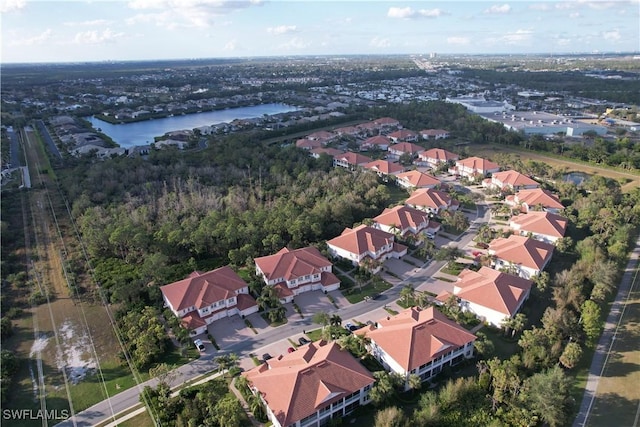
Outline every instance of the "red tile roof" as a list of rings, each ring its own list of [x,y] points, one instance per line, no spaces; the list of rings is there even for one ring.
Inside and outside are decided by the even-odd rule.
[[[407,182],[412,186],[417,188],[432,187],[440,184],[441,182],[436,178],[428,174],[423,173],[417,170],[412,170],[412,171],[401,173],[396,175],[397,179]]]
[[[391,143],[391,142],[386,136],[378,135],[369,138],[363,141],[360,145],[364,147],[367,146],[383,146],[388,147]]]
[[[564,237],[568,223],[567,219],[559,215],[553,213],[541,211],[532,211],[528,213],[511,217],[511,223],[519,225],[519,231],[529,232],[560,238]]]
[[[420,158],[425,159],[433,159],[440,163],[441,162],[455,161],[459,159],[458,155],[443,149],[437,148],[432,148],[420,154]]]
[[[194,306],[198,309],[211,305],[215,302],[227,299],[236,295],[236,292],[248,286],[246,282],[241,278],[228,266],[225,266],[205,273],[193,272],[186,279],[163,286],[160,288],[164,296],[170,303],[174,310],[179,311],[189,307]]]
[[[298,139],[296,142],[296,147],[306,149],[312,149],[322,147],[322,143],[321,142],[317,140],[303,139]]]
[[[313,247],[306,247],[301,249],[291,250],[284,248],[275,254],[263,257],[259,257],[254,259],[257,266],[263,273],[268,280],[282,278],[287,281],[308,275],[321,274],[321,269],[332,266],[332,263],[323,256],[317,248]]]
[[[554,248],[552,244],[539,241],[525,236],[512,235],[507,238],[499,238],[492,241],[488,250],[498,258],[515,264],[538,270],[542,270],[552,256]]]
[[[343,161],[351,165],[363,165],[372,161],[372,159],[364,155],[352,152],[347,152],[340,155],[337,155],[333,158],[336,160]]]
[[[347,228],[343,231],[341,235],[330,240],[326,243],[341,248],[351,253],[362,255],[367,252],[375,253],[381,250],[382,247],[393,244],[394,240],[394,235],[372,227],[363,224],[353,229]]]
[[[432,136],[447,135],[450,133],[446,130],[438,129],[426,129],[419,132],[423,135]]]
[[[374,383],[373,375],[347,351],[342,349],[334,342],[329,343],[318,341],[302,347],[295,351],[270,360],[266,363],[243,374],[253,387],[257,389],[282,426],[288,426],[349,395]]]
[[[404,167],[400,164],[396,162],[391,162],[387,160],[375,160],[364,165],[363,167],[385,175],[390,175],[402,172],[404,171]]]
[[[372,219],[377,223],[391,227],[392,226],[396,226],[399,231],[405,230],[411,228],[418,231],[426,227],[429,223],[429,216],[424,212],[408,206],[397,206],[393,208],[387,208],[379,215]]]
[[[441,355],[475,340],[475,336],[461,326],[449,319],[433,307],[422,310],[413,307],[403,311],[392,317],[384,318],[378,321],[379,328],[365,334],[407,371],[415,369]]]
[[[502,185],[507,185],[515,188],[519,187],[528,186],[539,186],[538,182],[530,178],[525,175],[513,170],[506,170],[508,171],[495,172],[492,176],[492,180],[496,180],[502,183]]]
[[[335,158],[337,156],[344,154],[344,151],[329,147],[323,147],[319,148],[311,149],[311,153],[319,155],[323,153]]]
[[[464,166],[464,167],[479,171],[485,172],[490,170],[499,169],[499,165],[498,164],[482,158],[478,157],[470,157],[465,159],[456,161],[456,165]]]
[[[395,126],[399,124],[399,120],[387,117],[383,117],[375,120],[374,119],[374,123],[378,125]]]
[[[527,297],[533,284],[531,280],[526,279],[513,275],[505,273],[486,267],[482,267],[477,272],[467,269],[463,270],[458,276],[458,281],[455,285],[458,289],[455,293],[459,298],[491,309],[511,317],[515,314],[517,309]]]
[[[452,204],[452,198],[446,193],[442,191],[429,188],[424,189],[419,189],[413,192],[405,202],[406,204],[414,206],[422,206],[434,209],[446,208]]]
[[[417,138],[417,134],[414,132],[410,130],[405,129],[401,129],[393,132],[388,135],[386,135],[390,138],[398,140],[414,139]],[[422,147],[419,148],[422,150]]]
[[[540,205],[546,208],[559,209],[563,209],[564,207],[557,196],[548,190],[539,188],[534,189],[527,189],[521,190],[514,195],[506,197],[506,200],[512,203],[519,204],[525,204],[530,208]]]
[[[424,151],[424,148],[416,144],[411,143],[407,142],[400,142],[389,147],[389,151],[401,152],[413,155]]]

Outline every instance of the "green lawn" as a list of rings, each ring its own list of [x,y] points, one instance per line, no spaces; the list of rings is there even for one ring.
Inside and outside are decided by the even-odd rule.
[[[381,280],[374,280],[361,287],[355,286],[351,288],[341,290],[342,293],[348,301],[352,304],[359,302],[364,300],[365,296],[371,297],[373,295],[381,293],[386,290],[391,288],[393,286],[388,283]]]

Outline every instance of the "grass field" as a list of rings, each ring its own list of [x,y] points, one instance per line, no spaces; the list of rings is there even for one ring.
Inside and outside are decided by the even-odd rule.
[[[624,305],[624,311],[621,317],[620,324],[596,392],[596,397],[587,424],[594,427],[623,426],[638,426],[640,421],[640,282],[640,274],[636,273],[632,290]]]
[[[559,156],[536,152],[516,147],[493,144],[494,145],[474,145],[469,147],[473,154],[481,157],[492,158],[492,156],[499,152],[519,155],[522,160],[533,160],[543,162],[553,167],[565,168],[567,172],[582,172],[592,175],[598,175],[626,182],[622,187],[622,191],[629,191],[640,186],[640,174],[636,174],[612,168],[579,161],[572,159],[564,159]]]

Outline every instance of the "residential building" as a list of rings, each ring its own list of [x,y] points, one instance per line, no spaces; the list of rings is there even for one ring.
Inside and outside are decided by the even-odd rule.
[[[351,261],[353,265],[360,265],[370,268],[373,272],[377,272],[381,265],[386,259],[393,258],[398,259],[407,254],[407,247],[395,242],[395,235],[363,224],[355,228],[346,228],[341,235],[326,242],[331,256],[338,257]]]
[[[457,160],[454,167],[449,170],[450,173],[466,178],[472,181],[478,181],[492,173],[498,172],[500,168],[498,164],[479,157],[471,157],[461,160]]]
[[[510,220],[509,226],[518,234],[531,237],[544,242],[555,244],[557,240],[564,237],[568,223],[568,219],[553,213],[541,211],[532,211],[528,213],[514,216]]]
[[[550,261],[553,255],[554,245],[524,236],[512,235],[507,238],[497,238],[490,243],[488,253],[494,257],[494,267],[497,269],[505,269],[527,279],[538,275],[547,265]]]
[[[457,210],[459,206],[459,202],[456,200],[451,198],[446,192],[429,188],[415,190],[405,202],[406,205],[437,215],[442,211],[449,210]]]
[[[265,363],[242,374],[246,377],[253,392],[260,397],[266,408],[268,417],[274,427],[318,427],[328,424],[331,419],[342,418],[357,408],[370,402],[369,391],[375,383],[373,375],[356,359],[346,350],[342,350],[336,342],[317,341],[300,347],[295,351],[269,360]]]
[[[294,296],[308,291],[319,290],[327,292],[337,290],[340,285],[340,281],[332,272],[332,263],[323,256],[316,247],[307,247],[293,250],[284,248],[275,254],[254,259],[256,267],[256,275],[263,278],[266,284],[275,287],[282,302],[291,302]]]
[[[434,188],[442,183],[436,178],[428,174],[415,170],[406,172],[396,174],[396,183],[403,188],[413,191],[413,190],[425,188]]]
[[[418,154],[419,161],[426,163],[430,167],[434,169],[438,168],[442,163],[448,164],[456,161],[460,158],[458,155],[443,149],[439,148],[433,148]]]
[[[557,213],[564,209],[564,207],[558,197],[548,190],[539,188],[522,190],[514,195],[510,195],[505,198],[505,203],[510,206],[515,207],[519,207],[522,212],[527,213],[536,210],[542,210],[553,213]]]
[[[438,374],[444,366],[452,366],[464,360],[473,357],[473,343],[476,338],[473,334],[445,316],[433,306],[423,310],[416,307],[411,307],[394,316],[389,316],[377,321],[377,328],[366,328],[359,333],[370,339],[370,350],[372,355],[388,370],[403,376],[406,380],[404,388],[408,389],[408,376],[417,374],[423,382]]]
[[[388,151],[390,155],[398,158],[403,155],[408,155],[412,158],[416,157],[420,153],[424,151],[424,148],[416,144],[409,142],[401,142],[391,146]]]
[[[303,138],[305,139],[298,139],[296,142],[296,147],[301,148],[306,150],[310,150],[322,147],[323,145],[321,141],[309,139]]]
[[[400,126],[400,122],[398,120],[391,118],[387,117],[383,117],[374,120],[374,124],[380,129],[386,130],[390,129],[397,128]]]
[[[392,162],[387,160],[376,160],[371,162],[364,165],[363,168],[371,170],[375,172],[381,177],[386,177],[389,175],[395,175],[404,171],[404,167],[400,164],[396,162]]]
[[[372,159],[359,153],[347,152],[342,154],[334,156],[334,166],[338,167],[342,167],[350,170],[354,170],[358,167],[361,167],[368,163],[372,162]]]
[[[183,325],[194,335],[206,332],[207,326],[216,320],[237,314],[243,316],[258,312],[258,306],[254,298],[249,294],[248,285],[228,265],[208,272],[193,272],[186,279],[166,285],[160,287],[165,304],[176,316],[180,318]]]
[[[387,135],[389,139],[395,143],[404,142],[416,142],[418,139],[418,135],[414,132],[410,130],[405,129],[401,129],[391,133]]]
[[[364,151],[374,150],[376,149],[382,151],[387,151],[392,142],[386,136],[380,135],[376,135],[365,140],[360,143],[360,149]]]
[[[470,311],[485,321],[497,327],[501,327],[505,319],[512,318],[518,313],[529,296],[533,281],[514,275],[498,271],[488,267],[482,267],[477,272],[465,268],[458,276],[458,280],[454,285],[453,293],[459,299],[461,308],[465,311]]]
[[[450,135],[448,131],[440,129],[425,129],[420,132],[420,135],[423,139],[428,140],[434,140],[445,139],[449,137]]]
[[[394,206],[396,207],[386,209],[379,215],[372,219],[376,222],[376,227],[389,233],[398,234],[405,238],[409,236],[417,237],[421,233],[428,233],[435,234],[440,230],[441,226],[439,223],[430,219],[428,214],[423,211],[407,206]]]
[[[329,142],[335,139],[337,135],[331,132],[322,130],[320,131],[314,132],[308,135],[307,134],[307,139],[318,141],[325,145]]]
[[[335,157],[344,154],[344,151],[329,147],[322,147],[320,148],[310,149],[311,156],[317,159],[320,158],[321,154],[326,154],[335,159]]]
[[[524,189],[533,189],[539,187],[539,183],[536,181],[523,174],[513,170],[494,172],[491,177],[484,180],[483,183],[483,187],[496,189],[504,191],[518,191]]]

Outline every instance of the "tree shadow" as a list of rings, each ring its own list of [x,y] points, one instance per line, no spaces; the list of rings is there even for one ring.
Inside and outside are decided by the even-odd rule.
[[[597,396],[588,419],[588,425],[593,426],[628,426],[633,425],[637,406],[637,403],[614,393],[608,393]]]

